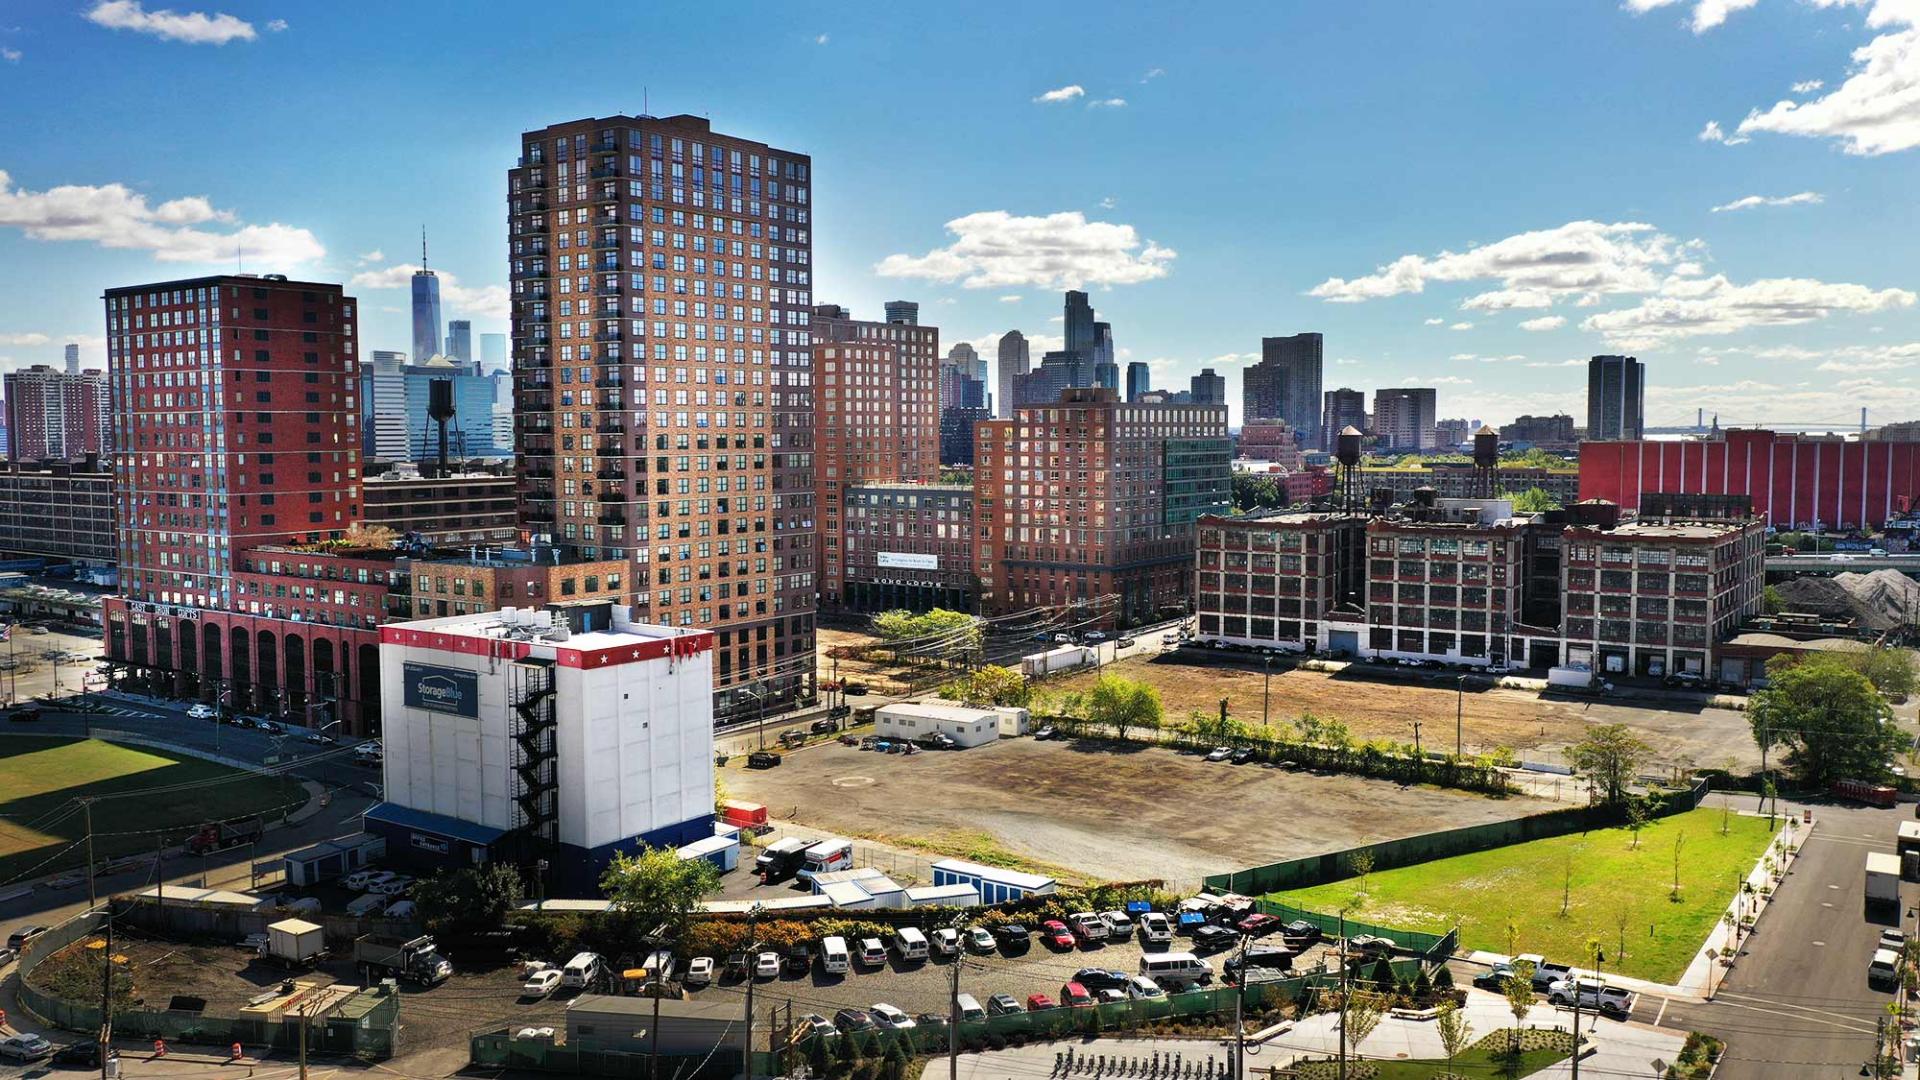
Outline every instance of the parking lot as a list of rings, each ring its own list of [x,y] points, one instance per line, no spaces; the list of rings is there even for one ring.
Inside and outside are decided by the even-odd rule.
[[[772,816],[851,838],[863,837],[903,847],[941,851],[957,837],[986,835],[998,848],[1040,867],[1066,867],[1089,878],[1120,881],[1156,879],[1191,887],[1207,874],[1448,827],[1513,818],[1548,809],[1552,804],[1521,795],[1500,799],[1353,777],[1292,771],[1269,765],[1212,763],[1169,749],[1015,737],[970,750],[889,756],[832,743],[788,754],[780,767],[762,772],[727,766],[724,780],[732,797],[764,803]]]

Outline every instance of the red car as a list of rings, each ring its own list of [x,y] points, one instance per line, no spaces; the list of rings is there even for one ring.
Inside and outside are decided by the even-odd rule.
[[[1026,1001],[1026,1007],[1029,1012],[1035,1012],[1052,1009],[1057,1007],[1054,1001],[1043,993],[1030,994]]]
[[[1076,981],[1068,981],[1061,987],[1061,1004],[1066,1007],[1073,1008],[1092,1008],[1095,1003],[1091,995],[1082,984]]]
[[[1235,926],[1241,934],[1251,937],[1260,937],[1280,929],[1281,921],[1277,917],[1260,913],[1256,913],[1245,916]]]
[[[1041,924],[1040,935],[1043,941],[1051,947],[1062,950],[1073,950],[1076,946],[1076,938],[1068,927],[1060,920],[1047,920]]]

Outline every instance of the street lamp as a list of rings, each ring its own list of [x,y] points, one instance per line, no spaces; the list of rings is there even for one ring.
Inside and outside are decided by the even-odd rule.
[[[1269,724],[1271,669],[1274,656],[1272,652],[1264,653],[1263,709],[1263,728]]]
[[[1467,675],[1459,675],[1456,681],[1457,698],[1456,703],[1456,750],[1455,757],[1458,762],[1463,756],[1463,721],[1464,687]]]

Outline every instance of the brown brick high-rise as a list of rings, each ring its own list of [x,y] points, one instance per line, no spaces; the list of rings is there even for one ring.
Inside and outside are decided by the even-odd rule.
[[[810,158],[714,131],[703,117],[581,119],[523,134],[520,163],[509,172],[508,210],[520,515],[524,526],[581,558],[626,558],[633,566],[638,618],[715,632],[718,706],[749,708],[813,694],[816,549],[812,451]]]

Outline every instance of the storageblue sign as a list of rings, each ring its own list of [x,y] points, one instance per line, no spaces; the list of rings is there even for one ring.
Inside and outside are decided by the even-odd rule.
[[[404,702],[407,706],[472,718],[478,716],[478,682],[476,672],[408,662],[403,664]]]

